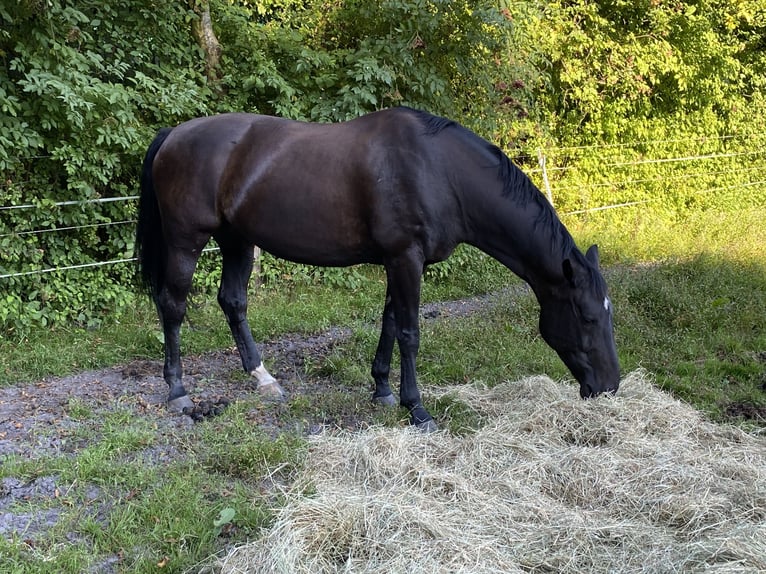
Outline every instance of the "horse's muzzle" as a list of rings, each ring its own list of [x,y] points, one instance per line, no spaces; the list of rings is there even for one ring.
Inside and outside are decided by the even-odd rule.
[[[617,386],[612,387],[606,389],[602,391],[593,391],[589,385],[585,384],[580,384],[580,394],[583,399],[595,398],[601,395],[613,396],[617,394],[618,388]]]

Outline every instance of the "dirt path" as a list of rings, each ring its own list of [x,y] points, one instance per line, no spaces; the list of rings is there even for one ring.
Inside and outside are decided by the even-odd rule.
[[[138,360],[128,364],[0,388],[0,459],[11,454],[27,458],[70,452],[74,446],[67,441],[77,423],[70,415],[72,411],[81,408],[96,413],[121,408],[133,409],[137,415],[155,415],[158,424],[166,430],[190,426],[193,422],[188,416],[169,415],[164,407],[168,389],[162,377],[162,360]],[[291,334],[260,344],[271,371],[282,382],[290,395],[309,395],[326,390],[332,382],[320,376],[306,376],[306,365],[319,364],[332,352],[334,347],[352,334],[350,329],[335,327],[315,335]],[[232,401],[252,395],[254,388],[243,377],[237,350],[233,348],[183,358],[185,383],[195,401],[215,401],[222,398]],[[426,321],[439,317],[462,316],[471,314],[510,294],[501,292],[494,294],[455,301],[422,305],[421,315]],[[263,420],[265,426],[279,426],[279,420]]]

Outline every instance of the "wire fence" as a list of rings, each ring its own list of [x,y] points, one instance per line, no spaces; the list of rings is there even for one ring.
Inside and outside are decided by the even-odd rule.
[[[650,184],[698,180],[708,181],[731,174],[734,168],[739,178],[752,175],[753,179],[732,184],[700,187],[694,191],[698,196],[728,190],[744,190],[766,186],[766,161],[759,163],[753,161],[766,159],[766,148],[759,140],[766,138],[766,134],[748,134],[696,138],[641,141],[613,144],[548,148],[537,150],[537,168],[524,168],[525,172],[538,182],[552,204],[556,205],[557,195],[575,190],[620,189],[640,188]],[[696,144],[729,144],[735,141],[758,148],[741,151],[723,151],[693,155],[681,153],[654,157],[645,157],[607,161],[599,164],[598,168],[605,179],[601,181],[572,181],[584,168],[572,159],[584,152],[650,149],[665,145],[692,146]],[[125,219],[117,221],[105,221],[80,225],[4,231],[0,234],[0,239],[8,239],[110,227],[136,225],[136,219]],[[66,265],[0,273],[0,280],[26,276],[134,263],[133,257],[120,257],[102,261],[90,261]],[[30,203],[15,205],[0,205],[0,213],[12,210],[31,210],[136,201],[139,196],[130,196],[49,203],[45,205]],[[589,206],[559,212],[560,216],[577,215],[638,206],[657,201],[661,197],[648,197]],[[636,175],[636,168],[679,164],[693,166],[693,170],[680,173],[663,173],[649,177]],[[536,158],[527,155],[511,158],[525,164]],[[208,247],[203,252],[218,251],[217,247]],[[628,178],[623,175],[626,170],[632,170]],[[756,165],[742,165],[743,160]],[[730,162],[740,162],[735,166]]]
[[[50,206],[58,207],[79,205],[96,204],[117,202],[137,200],[139,196],[127,196],[125,197],[114,197],[84,200],[78,200],[55,202],[51,203]],[[18,205],[0,206],[0,211],[41,208],[42,206],[35,204],[24,204]]]

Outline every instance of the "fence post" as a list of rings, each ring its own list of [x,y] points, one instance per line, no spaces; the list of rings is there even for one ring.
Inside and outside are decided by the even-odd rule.
[[[542,173],[543,182],[545,190],[546,195],[552,206],[553,202],[551,190],[546,168],[546,158],[543,153],[541,148],[537,148],[538,159],[538,163],[541,169]]]

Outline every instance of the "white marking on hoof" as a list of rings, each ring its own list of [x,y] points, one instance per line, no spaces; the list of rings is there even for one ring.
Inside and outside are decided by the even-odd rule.
[[[280,399],[284,397],[284,392],[283,390],[277,381],[266,369],[262,362],[257,368],[249,373],[257,379],[257,389],[261,395]]]
[[[183,395],[167,402],[167,407],[170,412],[183,412],[183,408],[194,408],[195,405],[188,395]]]

